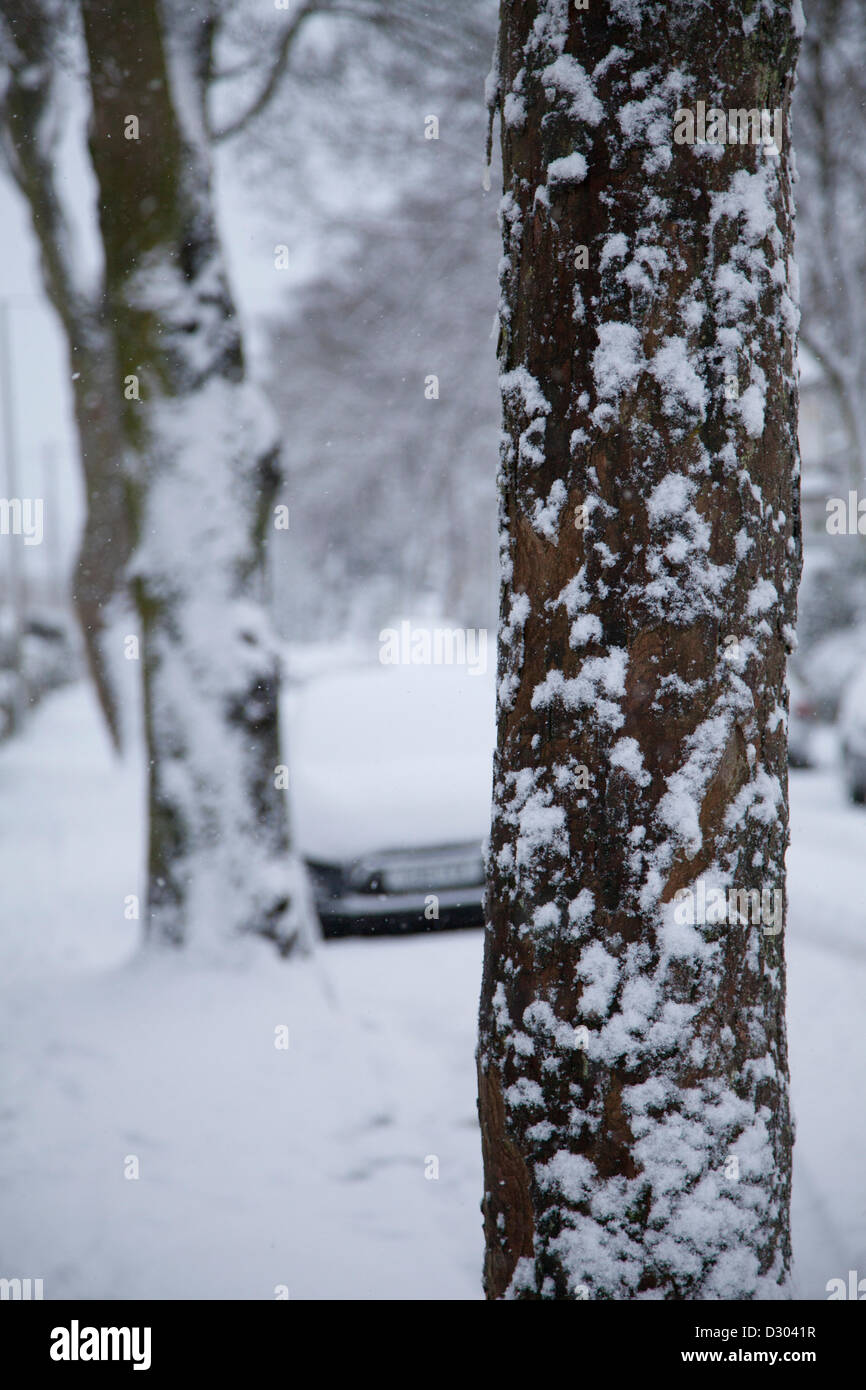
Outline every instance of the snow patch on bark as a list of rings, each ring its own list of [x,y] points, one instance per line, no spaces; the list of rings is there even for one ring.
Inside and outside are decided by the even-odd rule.
[[[541,80],[544,85],[554,89],[555,93],[565,95],[568,99],[568,113],[589,125],[596,126],[602,121],[604,113],[601,104],[596,97],[592,81],[579,62],[571,55],[561,54],[541,72]]]

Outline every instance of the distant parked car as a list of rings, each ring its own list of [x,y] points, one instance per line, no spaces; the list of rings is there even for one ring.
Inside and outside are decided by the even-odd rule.
[[[789,667],[788,676],[789,701],[788,740],[788,761],[793,768],[808,768],[814,766],[813,743],[817,710],[812,697],[799,677]]]
[[[288,712],[289,772],[294,839],[310,870],[324,931],[331,936],[349,931],[482,924],[483,844],[489,829],[495,716],[493,674],[472,674],[463,666],[377,666],[315,678],[291,695]]]
[[[0,741],[10,735],[17,722],[48,693],[75,679],[80,669],[74,632],[70,619],[63,613],[47,612],[28,615],[19,633],[15,633],[10,612],[0,610]]]
[[[21,637],[21,670],[31,703],[35,702],[45,694],[64,685],[76,677],[79,671],[74,633],[69,619],[52,613],[31,614],[25,623]]]
[[[844,690],[840,707],[839,730],[843,773],[850,798],[856,805],[866,804],[866,664],[859,667]]]
[[[866,624],[862,624],[834,630],[808,648],[809,694],[815,705],[818,720],[834,722],[838,719],[842,697],[847,686],[856,672],[866,661]]]

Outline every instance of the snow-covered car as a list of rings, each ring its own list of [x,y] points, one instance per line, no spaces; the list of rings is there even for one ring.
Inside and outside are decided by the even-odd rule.
[[[29,614],[17,639],[13,629],[11,616],[8,612],[0,612],[0,741],[10,734],[17,720],[50,692],[75,679],[79,672],[76,642],[68,616],[55,612]]]
[[[843,772],[850,799],[857,805],[866,803],[866,664],[860,666],[844,690],[840,706],[839,723],[839,738]]]
[[[803,657],[807,660],[809,693],[816,706],[817,718],[831,722],[838,720],[842,697],[847,686],[866,659],[866,624],[861,623],[832,631],[809,647],[807,652],[802,651],[799,660],[799,672],[804,674]]]
[[[482,846],[489,829],[495,717],[493,675],[472,673],[466,666],[375,666],[314,679],[292,694],[288,718],[289,774],[294,839],[310,871],[324,931],[331,936],[354,930],[474,925],[482,922],[483,868]]]
[[[800,678],[789,667],[788,674],[789,701],[788,736],[788,761],[793,768],[808,768],[814,766],[814,756],[813,747],[817,710],[814,701]]]

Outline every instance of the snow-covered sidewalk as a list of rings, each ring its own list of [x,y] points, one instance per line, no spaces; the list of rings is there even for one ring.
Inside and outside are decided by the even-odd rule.
[[[38,711],[25,737],[0,753],[0,1048],[4,1057],[0,1122],[0,1276],[44,1279],[45,1297],[273,1298],[280,1285],[294,1298],[477,1298],[481,1292],[480,1162],[473,1053],[481,951],[480,931],[329,943],[312,965],[281,962],[264,945],[233,969],[191,967],[182,960],[134,960],[139,924],[124,918],[124,901],[141,890],[140,771],[111,759],[87,689],[61,691]],[[791,888],[789,1029],[798,1131],[794,1215],[798,1294],[822,1299],[827,1280],[855,1267],[866,1276],[866,1190],[862,1160],[866,1123],[862,1106],[866,979],[866,905],[857,881],[866,815],[846,806],[832,772],[795,775]]]

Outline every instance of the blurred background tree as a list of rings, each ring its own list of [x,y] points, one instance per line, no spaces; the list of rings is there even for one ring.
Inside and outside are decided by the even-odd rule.
[[[310,26],[311,43],[302,52],[304,82],[280,92],[269,115],[247,131],[241,143],[251,189],[266,187],[273,211],[287,228],[292,262],[310,245],[320,248],[314,273],[268,315],[262,364],[283,426],[293,527],[290,538],[274,536],[273,588],[279,623],[285,634],[310,640],[348,631],[368,637],[396,613],[432,608],[470,627],[496,621],[495,471],[499,418],[495,357],[496,270],[499,254],[495,195],[483,190],[485,116],[483,86],[494,43],[496,6],[491,0],[465,0],[455,25],[452,8],[438,0],[424,7],[423,25],[405,28],[398,5],[372,25],[342,15],[340,24]]]
[[[806,21],[793,106],[793,131],[798,172],[796,252],[801,282],[801,445],[803,460],[804,571],[799,603],[799,653],[794,663],[811,687],[820,714],[834,718],[844,684],[866,654],[866,535],[828,535],[828,498],[847,498],[850,488],[866,496],[866,243],[862,234],[866,209],[866,9],[860,0],[806,0]]]

